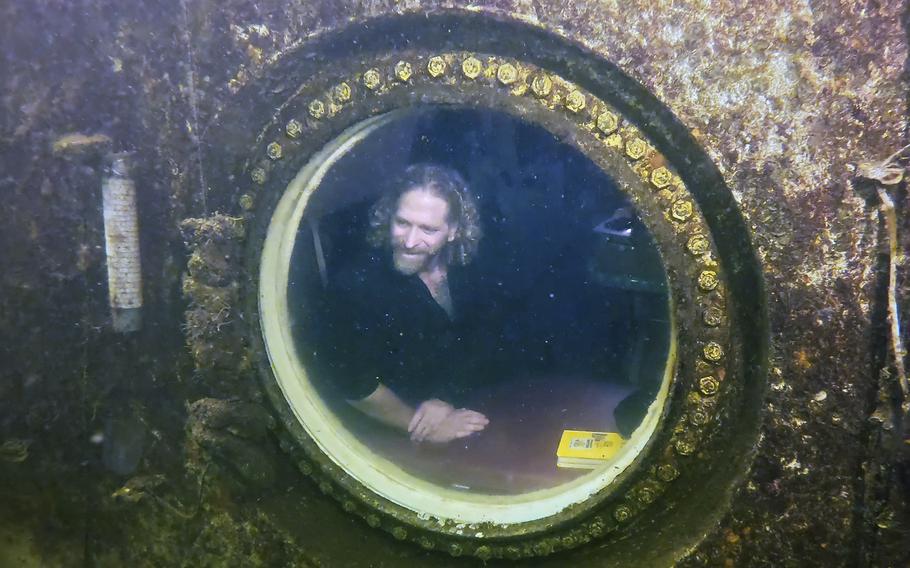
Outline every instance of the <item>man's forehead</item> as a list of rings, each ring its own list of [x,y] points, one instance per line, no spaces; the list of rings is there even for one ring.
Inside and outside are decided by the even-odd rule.
[[[448,220],[449,206],[446,200],[431,190],[421,187],[417,187],[408,190],[401,194],[398,201],[396,211],[396,215],[424,215],[428,216],[439,217],[444,221]]]

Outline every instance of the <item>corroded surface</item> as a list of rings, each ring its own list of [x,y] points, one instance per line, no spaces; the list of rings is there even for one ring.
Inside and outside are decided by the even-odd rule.
[[[186,263],[179,221],[208,215],[222,187],[208,187],[219,148],[233,140],[208,140],[206,127],[299,42],[353,21],[389,14],[457,7],[503,19],[512,17],[563,36],[610,60],[656,95],[704,147],[722,173],[752,232],[767,287],[772,345],[768,391],[760,402],[763,426],[753,456],[719,525],[691,550],[684,565],[902,565],[906,525],[906,447],[893,437],[903,427],[895,415],[882,329],[879,217],[873,190],[851,182],[856,163],[884,157],[904,144],[907,46],[899,2],[732,3],[672,2],[309,2],[175,2],[61,4],[12,2],[0,8],[3,76],[0,121],[0,190],[6,220],[0,228],[0,326],[5,364],[0,367],[0,441],[29,440],[26,458],[0,461],[2,520],[31,535],[48,564],[121,563],[129,551],[151,551],[145,561],[168,564],[181,557],[203,565],[229,549],[238,563],[265,563],[263,553],[329,565],[369,563],[350,554],[352,533],[363,549],[391,550],[401,565],[426,565],[438,558],[365,531],[292,477],[276,485],[276,493],[293,486],[288,502],[308,502],[322,523],[286,516],[274,495],[250,506],[229,491],[216,491],[192,522],[196,477],[182,478],[185,405],[204,397],[225,398],[219,377],[196,376],[184,339],[180,282]],[[109,137],[115,149],[135,151],[145,290],[145,328],[135,336],[119,336],[109,329],[100,210],[99,160],[94,150],[55,154],[54,148],[99,134]],[[110,497],[130,480],[105,468],[102,458],[106,422],[119,414],[143,415],[148,440],[134,475],[165,475],[169,481],[155,489],[159,498],[123,504]],[[173,549],[186,527],[202,527],[189,555]],[[903,215],[903,250],[907,250],[908,216]],[[901,305],[908,315],[905,267]],[[906,193],[897,191],[898,207],[906,208]],[[198,301],[219,301],[204,289]]]

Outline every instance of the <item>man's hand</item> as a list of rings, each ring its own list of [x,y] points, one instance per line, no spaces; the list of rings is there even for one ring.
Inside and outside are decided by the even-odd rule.
[[[458,438],[462,438],[483,430],[489,423],[489,419],[481,413],[466,409],[460,409],[450,412],[446,418],[428,433],[423,440],[436,443],[446,443]]]
[[[408,432],[410,433],[412,441],[423,441],[431,431],[439,426],[443,421],[449,415],[454,411],[454,407],[448,403],[437,399],[430,399],[420,404],[413,416],[408,426]]]

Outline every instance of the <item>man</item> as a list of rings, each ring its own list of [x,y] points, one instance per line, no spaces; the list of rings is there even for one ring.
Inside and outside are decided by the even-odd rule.
[[[468,394],[477,375],[478,349],[476,307],[459,269],[470,262],[481,238],[477,207],[461,176],[452,169],[433,164],[417,164],[409,166],[394,186],[371,210],[369,241],[379,251],[341,270],[331,291],[327,321],[331,323],[331,342],[328,350],[333,386],[354,408],[391,427],[408,432],[412,440],[443,443],[479,432],[490,422],[483,414],[452,404]]]

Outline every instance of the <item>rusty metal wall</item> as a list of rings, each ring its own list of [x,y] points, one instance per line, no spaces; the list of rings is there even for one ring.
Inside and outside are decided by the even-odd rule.
[[[617,65],[668,107],[714,160],[745,218],[764,276],[771,330],[767,390],[759,405],[762,424],[752,458],[718,526],[692,547],[683,565],[898,565],[905,560],[907,445],[902,443],[886,324],[885,290],[888,249],[875,186],[858,178],[860,165],[883,159],[907,143],[906,8],[901,2],[408,2],[155,1],[141,2],[9,2],[1,7],[0,190],[4,223],[0,223],[0,443],[5,444],[0,465],[0,535],[25,543],[22,554],[60,565],[113,564],[143,557],[153,564],[183,557],[211,563],[214,547],[239,560],[304,558],[324,566],[369,564],[346,544],[353,537],[367,549],[393,546],[383,536],[368,533],[324,506],[333,536],[320,538],[316,519],[297,520],[280,510],[281,495],[271,495],[260,508],[240,489],[192,505],[194,492],[184,472],[197,442],[185,444],[185,422],[203,411],[185,406],[198,399],[223,395],[215,378],[195,376],[182,331],[184,303],[179,286],[187,262],[180,221],[214,213],[218,188],[207,183],[221,143],[206,136],[218,113],[235,112],[237,91],[255,92],[257,80],[308,38],[379,16],[453,10],[522,21],[568,39]],[[113,150],[132,152],[140,215],[146,323],[140,333],[122,336],[109,328],[100,183],[104,146],[90,136],[107,135]],[[146,436],[135,499],[122,499],[124,481],[104,466],[104,433],[129,416],[138,417]],[[268,475],[290,486],[301,483],[278,464]],[[907,193],[901,184],[887,187],[903,211]],[[446,560],[402,552],[412,565]],[[905,263],[901,310],[908,316]],[[908,221],[899,216],[906,251]],[[166,548],[178,541],[184,554]]]

